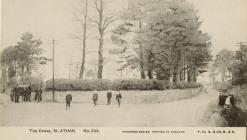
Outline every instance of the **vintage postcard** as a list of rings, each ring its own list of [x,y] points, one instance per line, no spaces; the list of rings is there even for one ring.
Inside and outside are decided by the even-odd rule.
[[[59,139],[70,137],[94,139],[105,135],[105,138],[136,138],[179,139],[183,138],[196,139],[213,139],[246,140],[247,111],[247,0],[241,0],[1,0],[1,37],[0,60],[0,129],[0,139],[37,138],[52,139],[53,136]]]

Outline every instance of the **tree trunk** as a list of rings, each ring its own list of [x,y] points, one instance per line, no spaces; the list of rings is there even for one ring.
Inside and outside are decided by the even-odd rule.
[[[4,67],[2,68],[1,79],[1,83],[3,88],[6,88],[7,80],[7,72],[6,67]]]
[[[150,80],[153,79],[153,71],[152,70],[148,70],[148,76]]]
[[[196,82],[197,81],[196,72],[196,67],[194,65],[193,70],[193,82]]]
[[[180,78],[180,72],[181,68],[179,67],[181,67],[180,63],[181,59],[181,54],[180,50],[178,50],[177,55],[177,59],[174,66],[173,79],[174,84],[177,84],[179,82]]]
[[[24,73],[24,68],[25,68],[23,63],[21,63],[21,75],[25,74]]]
[[[98,64],[98,73],[97,77],[98,79],[102,79],[103,67],[103,36],[102,36],[99,42],[100,43],[99,48],[99,52],[98,50],[99,55]]]
[[[191,67],[189,67],[187,71],[187,82],[191,82]]]
[[[145,79],[146,77],[145,76],[144,67],[143,52],[142,44],[143,43],[139,42],[139,51],[140,55],[139,53],[140,57],[140,69],[141,79]],[[141,31],[142,25],[142,23],[140,19],[139,24],[139,28]]]
[[[85,66],[86,49],[86,41],[87,25],[87,17],[88,7],[87,9],[88,5],[88,0],[85,0],[85,10],[84,17],[83,32],[83,44],[82,57],[82,61],[79,75],[79,79],[83,79],[83,77]]]
[[[153,79],[153,69],[154,63],[152,59],[153,59],[152,48],[151,49],[148,53],[148,77],[149,79]]]
[[[99,43],[99,47],[98,52],[99,56],[98,61],[98,72],[97,77],[98,79],[102,79],[103,67],[103,47],[104,41],[103,43],[104,36],[103,21],[103,2],[104,1],[100,0],[100,5],[99,20],[99,32],[100,36]]]

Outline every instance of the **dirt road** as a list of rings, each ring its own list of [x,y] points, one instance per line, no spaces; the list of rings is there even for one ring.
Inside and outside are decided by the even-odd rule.
[[[211,101],[215,101],[217,98],[217,94],[213,89],[208,89],[203,91],[200,95],[192,98],[178,101],[162,103],[148,104],[123,104],[120,108],[116,104],[108,105],[99,105],[95,107],[91,104],[87,103],[73,103],[70,110],[65,110],[65,103],[21,103],[17,104],[11,103],[6,95],[1,95],[0,98],[1,103],[0,114],[1,112],[0,121],[0,125],[3,126],[72,126],[70,127],[79,126],[120,126],[124,127],[139,126],[152,126],[171,127],[176,126],[180,127],[191,126],[210,126],[210,124],[202,121],[207,106]]]

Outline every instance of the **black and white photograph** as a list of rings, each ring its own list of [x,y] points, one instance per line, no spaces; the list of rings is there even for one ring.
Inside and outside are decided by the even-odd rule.
[[[218,127],[247,127],[247,0],[241,0],[2,0],[1,17],[0,79],[0,127]]]

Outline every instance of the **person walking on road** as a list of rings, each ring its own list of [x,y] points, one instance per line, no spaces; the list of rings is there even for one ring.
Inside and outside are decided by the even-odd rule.
[[[12,89],[10,95],[11,102],[14,102],[14,89]]]
[[[98,92],[99,91],[95,90],[93,96],[93,101],[95,107],[97,105],[98,97]]]
[[[116,96],[116,99],[119,107],[120,107],[120,103],[121,103],[122,96],[120,92],[120,90]]]
[[[111,90],[108,90],[107,95],[107,105],[110,105],[112,96],[112,94]]]
[[[72,95],[71,94],[67,94],[66,97],[66,111],[68,107],[70,110],[70,106],[72,99]]]

